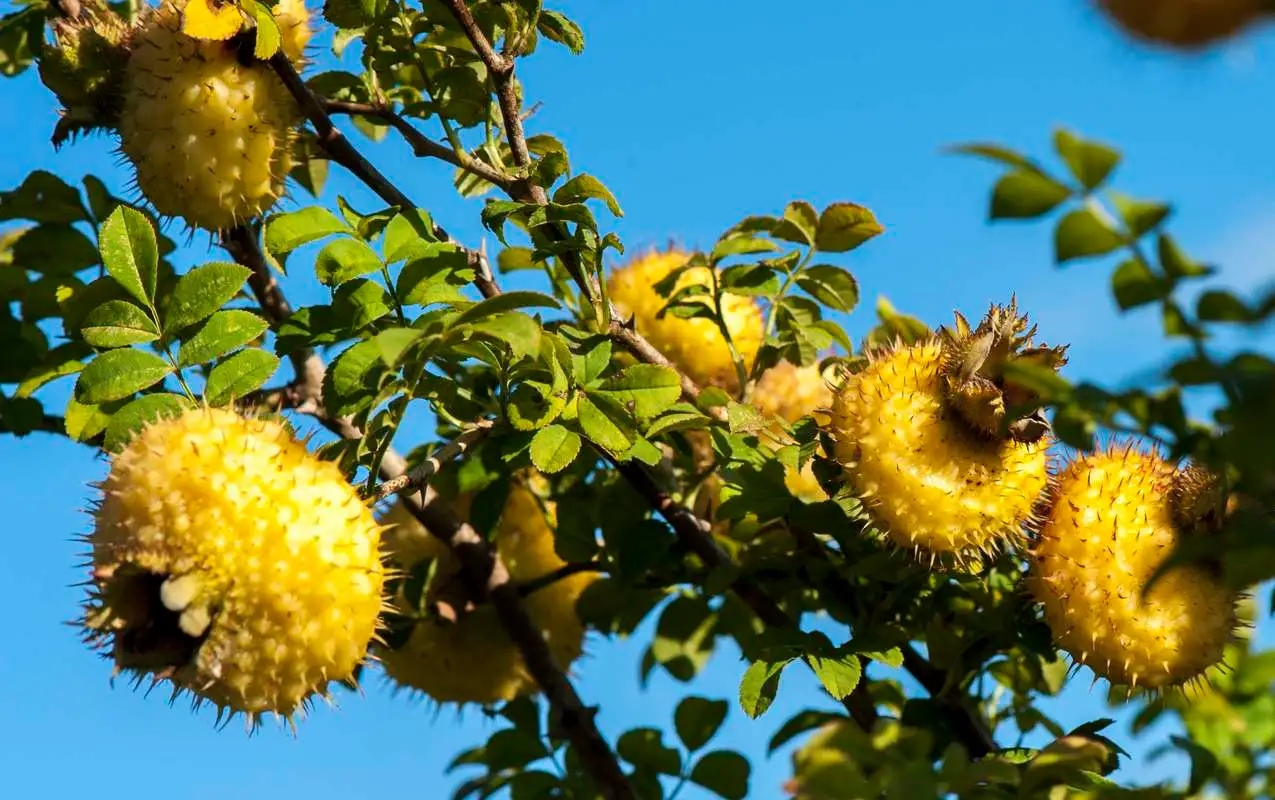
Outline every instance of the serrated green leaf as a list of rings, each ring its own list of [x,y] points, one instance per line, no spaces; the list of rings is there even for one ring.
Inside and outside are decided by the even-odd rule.
[[[862,665],[857,654],[850,653],[838,656],[826,656],[815,654],[806,654],[805,659],[827,692],[839,701],[849,696],[859,683],[862,673]]]
[[[405,352],[425,334],[416,328],[392,328],[379,332],[372,340],[375,344],[382,360],[389,368],[397,368]]]
[[[325,376],[323,396],[324,404],[329,413],[340,416],[355,414],[370,404],[379,384],[376,380],[385,368],[376,343],[369,340],[360,342],[343,351],[332,363]]]
[[[782,672],[793,659],[789,658],[777,661],[759,660],[751,663],[741,679],[739,699],[742,709],[751,718],[758,718],[770,707],[776,697]]]
[[[773,252],[780,250],[779,246],[768,238],[735,232],[729,232],[717,241],[710,255],[710,262],[715,264],[722,260],[734,256]]]
[[[161,337],[158,329],[146,311],[131,302],[123,300],[111,300],[92,310],[85,317],[80,328],[81,337],[91,346],[101,349],[110,349],[154,341]]]
[[[197,328],[180,346],[178,354],[178,365],[182,368],[210,362],[260,337],[269,327],[268,323],[258,314],[243,309],[229,309],[216,312]]]
[[[728,267],[720,272],[719,279],[723,293],[747,296],[773,297],[780,290],[780,283],[777,275],[771,267],[763,264],[742,264]]]
[[[146,426],[159,420],[178,416],[194,406],[186,396],[169,393],[161,393],[142,396],[128,403],[112,416],[105,429],[104,448],[109,452],[117,452],[125,447],[132,438],[134,434]]]
[[[360,331],[371,323],[393,313],[393,300],[386,291],[377,281],[364,278],[358,278],[345,283],[338,287],[333,296],[332,311],[335,317],[340,320],[352,331]]]
[[[1039,172],[1019,170],[1007,173],[998,180],[993,189],[989,209],[989,219],[1026,219],[1038,217],[1050,212],[1071,196],[1071,190],[1066,186]]]
[[[131,295],[141,303],[148,306],[154,302],[158,271],[158,246],[155,231],[149,219],[135,209],[127,206],[118,206],[104,224],[99,235],[99,246],[103,264],[108,273]]]
[[[837,266],[820,264],[810,267],[798,275],[796,282],[799,287],[824,304],[837,311],[846,312],[852,311],[857,305],[859,300],[859,291],[857,282],[851,273]]]
[[[280,363],[279,356],[264,350],[253,348],[241,351],[218,363],[209,373],[204,393],[204,397],[207,403],[213,406],[221,406],[235,399],[239,399],[258,389],[275,373]]]
[[[1083,139],[1062,128],[1055,132],[1054,142],[1056,151],[1066,164],[1077,181],[1088,190],[1092,190],[1103,183],[1120,161],[1120,154],[1116,150],[1094,141]]]
[[[584,34],[578,25],[560,12],[547,9],[543,9],[537,18],[537,28],[540,33],[550,40],[566,46],[574,54],[579,55],[583,51],[585,44]]]
[[[466,309],[452,321],[452,327],[458,327],[491,316],[518,309],[535,307],[556,309],[561,307],[556,299],[543,293],[531,291],[509,291],[483,300]]]
[[[816,238],[819,220],[819,214],[811,204],[805,201],[792,201],[786,205],[781,219],[772,232],[772,235],[785,240],[804,245],[813,245]]]
[[[675,729],[679,738],[688,751],[694,752],[706,745],[720,728],[728,712],[728,703],[723,700],[711,700],[696,696],[688,696],[679,703],[674,714]]]
[[[554,204],[569,204],[581,202],[588,199],[598,199],[603,201],[611,213],[617,217],[623,217],[623,213],[613,194],[595,177],[586,173],[580,173],[565,182],[553,195]]]
[[[535,319],[520,312],[507,312],[484,318],[470,324],[467,329],[470,335],[484,335],[496,339],[509,347],[514,358],[522,358],[537,352],[540,347],[542,329]]]
[[[819,251],[830,253],[848,252],[857,248],[870,239],[883,233],[884,229],[870,209],[857,204],[846,202],[836,202],[826,207],[819,217],[815,241],[815,245]]]
[[[681,384],[679,375],[670,368],[647,364],[636,364],[604,382],[596,391],[630,410],[638,419],[649,419],[663,412],[677,402],[681,395]]]
[[[624,759],[636,767],[643,767],[667,775],[679,775],[681,771],[681,756],[676,750],[665,745],[662,740],[662,732],[655,728],[643,727],[627,731],[618,738],[615,751]]]
[[[438,244],[433,232],[433,223],[428,213],[421,209],[411,209],[393,216],[385,228],[383,242],[383,250],[386,262],[390,264],[409,259],[419,258],[435,252],[428,246]]]
[[[473,280],[473,270],[468,264],[467,256],[450,243],[426,243],[420,250],[420,254],[403,267],[396,282],[395,292],[401,304],[425,306],[440,303],[457,303],[466,302],[461,290]]]
[[[577,404],[578,422],[585,436],[604,449],[615,454],[622,454],[631,447],[633,440],[624,427],[599,407],[586,393],[578,397]]]
[[[381,259],[367,244],[360,240],[348,237],[343,237],[326,244],[316,258],[315,268],[317,279],[325,286],[334,287],[361,276],[380,270],[383,266]]]
[[[164,310],[163,319],[163,331],[170,336],[209,317],[238,294],[251,273],[249,269],[234,263],[213,262],[194,268],[178,280]]]
[[[691,772],[690,779],[693,783],[703,787],[728,800],[743,800],[748,796],[751,766],[748,760],[737,752],[726,750],[708,752],[696,763]]]
[[[299,210],[271,217],[266,223],[264,241],[267,251],[276,255],[285,255],[306,244],[339,233],[352,233],[350,226],[338,218],[330,211],[320,206],[310,206]]]
[[[1059,221],[1054,233],[1055,261],[1060,264],[1073,260],[1104,255],[1124,245],[1123,237],[1101,220],[1091,208],[1077,208],[1068,213]]]
[[[530,444],[530,456],[537,469],[544,473],[549,474],[560,472],[573,462],[581,449],[581,440],[578,434],[558,424],[552,424],[536,432]]]
[[[174,371],[172,366],[154,354],[135,349],[118,349],[103,353],[87,364],[78,377],[75,389],[76,399],[85,404],[100,404],[122,399],[158,383]]]
[[[247,5],[256,24],[254,31],[255,37],[253,54],[256,59],[262,61],[267,61],[279,50],[282,43],[282,38],[278,23],[270,9],[260,3],[252,2]]]

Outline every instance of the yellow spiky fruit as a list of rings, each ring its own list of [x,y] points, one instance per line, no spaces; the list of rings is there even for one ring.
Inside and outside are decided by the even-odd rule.
[[[674,248],[661,251],[651,251],[634,259],[612,273],[607,283],[609,296],[623,318],[632,318],[636,330],[680,369],[700,385],[719,387],[733,393],[739,389],[738,374],[727,342],[715,320],[704,318],[683,319],[669,313],[660,318],[657,314],[668,302],[653,286],[689,260],[690,254]],[[753,298],[727,294],[722,299],[723,317],[735,348],[744,362],[745,368],[750,370],[764,339],[764,322],[760,307]],[[710,285],[711,275],[708,267],[695,267],[682,274],[676,289],[694,285]]]
[[[124,83],[124,98],[120,118],[121,149],[135,167],[137,187],[160,215],[184,219],[190,227],[216,231],[228,228],[269,211],[284,194],[286,177],[293,166],[292,149],[301,111],[268,64],[241,57],[239,36],[226,42],[197,40],[181,32],[181,15],[187,0],[166,0],[158,9],[147,15],[134,35]],[[290,0],[274,9],[282,34],[282,51],[295,61],[301,58],[309,36],[309,20],[303,2]]]
[[[1197,469],[1179,470],[1156,454],[1128,448],[1113,448],[1077,459],[1057,477],[1048,514],[1033,552],[1028,589],[1039,601],[1057,643],[1077,660],[1116,685],[1156,689],[1193,680],[1220,661],[1235,629],[1237,594],[1206,566],[1182,566],[1165,573],[1147,594],[1147,582],[1184,536],[1201,533],[1196,527],[1217,525],[1218,515],[1213,512],[1215,487],[1201,481]]]
[[[958,314],[955,330],[943,329],[942,336],[875,355],[861,371],[847,377],[835,393],[828,430],[835,444],[834,458],[843,466],[846,481],[861,499],[874,525],[895,545],[930,559],[960,565],[979,553],[992,552],[1019,542],[1049,481],[1048,439],[1039,416],[1005,420],[1006,409],[1030,394],[1003,376],[1005,362],[1022,359],[1057,367],[1066,362],[1061,348],[1034,348],[1029,345],[1035,329],[1026,332],[1026,321],[1012,304],[1008,307],[993,306],[976,331]]]
[[[82,621],[92,644],[108,649],[118,671],[172,681],[175,696],[186,691],[217,706],[220,713],[244,713],[254,726],[265,712],[288,718],[306,709],[315,695],[326,696],[330,682],[348,680],[363,661],[383,607],[384,570],[379,549],[381,528],[370,509],[333,462],[320,460],[279,421],[241,416],[228,409],[200,408],[149,425],[113,458],[94,517],[91,590]]]
[[[1126,33],[1143,41],[1184,50],[1200,49],[1234,37],[1261,22],[1269,21],[1275,13],[1275,5],[1268,0],[1096,0],[1100,11]]]
[[[379,646],[376,651],[389,678],[400,687],[416,690],[441,703],[489,705],[538,691],[519,651],[489,604],[474,605],[467,599],[459,578],[460,564],[444,543],[426,531],[399,501],[382,519],[393,526],[385,535],[388,558],[405,571],[428,559],[434,560],[434,572],[425,589],[425,610],[417,611],[400,591],[394,602],[400,614],[420,613],[406,641],[395,649]],[[554,550],[555,513],[552,504],[543,503],[526,482],[518,481],[509,493],[493,542],[513,582],[524,583],[541,578],[566,565]],[[523,598],[525,609],[544,637],[554,661],[564,670],[583,654],[585,628],[574,609],[581,594],[598,577],[596,573],[576,573],[540,588]],[[462,496],[451,505],[459,515],[466,516],[472,497]]]
[[[819,424],[826,425],[828,420],[825,412],[832,406],[832,391],[817,363],[799,367],[787,361],[782,361],[764,372],[758,380],[752,397],[754,405],[766,415],[778,417],[790,424],[811,415]],[[815,475],[811,463],[799,470],[790,468],[786,469],[785,484],[795,497],[810,502],[822,501],[828,497]]]

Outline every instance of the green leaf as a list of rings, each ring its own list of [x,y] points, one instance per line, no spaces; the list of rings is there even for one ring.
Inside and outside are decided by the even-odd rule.
[[[551,474],[562,471],[574,461],[581,448],[581,440],[578,434],[558,424],[552,424],[536,432],[530,444],[530,456],[537,469],[546,474]]]
[[[798,713],[789,719],[777,730],[768,743],[767,754],[769,755],[801,733],[817,728],[828,722],[844,718],[844,716],[830,712],[808,709]]]
[[[780,290],[780,283],[777,275],[772,268],[764,264],[743,264],[728,267],[720,272],[719,279],[723,293],[747,296],[773,297]]]
[[[169,393],[143,395],[127,404],[112,416],[105,429],[104,448],[109,452],[117,452],[124,448],[137,432],[146,426],[159,420],[178,416],[194,406],[186,396]]]
[[[414,328],[392,328],[379,332],[371,341],[375,342],[382,361],[392,369],[397,367],[407,349],[424,336],[423,332]]]
[[[124,347],[129,345],[154,341],[160,338],[160,333],[147,312],[130,302],[122,300],[111,300],[94,309],[87,314],[81,324],[80,333],[85,342],[96,348],[109,349]]]
[[[335,291],[332,304],[332,309],[335,316],[346,324],[351,331],[360,331],[371,323],[388,315],[393,311],[393,300],[386,291],[377,281],[364,278],[359,278],[343,284]]]
[[[360,342],[343,351],[332,363],[325,376],[323,395],[324,404],[329,413],[339,416],[352,415],[366,408],[379,386],[378,379],[384,369],[379,350],[375,342],[369,340]]]
[[[1028,158],[1014,151],[999,145],[982,143],[963,144],[946,148],[947,152],[963,155],[970,155],[987,159],[1004,165],[1031,172],[1042,173],[1041,167]]]
[[[135,349],[118,349],[103,353],[87,364],[78,377],[75,389],[76,399],[85,404],[100,404],[122,399],[158,383],[174,371],[172,366],[154,354]]]
[[[819,214],[811,204],[805,201],[794,201],[787,204],[784,210],[782,218],[772,231],[772,235],[790,242],[805,245],[813,245],[816,238],[819,221]]]
[[[779,661],[760,660],[753,662],[746,670],[741,681],[739,698],[742,709],[751,718],[758,718],[770,707],[776,697],[782,672],[793,659],[788,658]]]
[[[557,309],[561,306],[556,299],[542,293],[531,291],[509,291],[483,300],[468,308],[452,321],[452,327],[458,327],[494,315],[523,308],[536,307]]]
[[[632,437],[605,412],[587,395],[580,395],[577,401],[578,421],[583,432],[591,441],[613,454],[622,454],[632,446]]]
[[[1084,188],[1091,191],[1102,184],[1120,161],[1120,154],[1115,150],[1105,145],[1092,141],[1082,139],[1063,129],[1058,129],[1055,134],[1055,149],[1067,165],[1071,173]]]
[[[214,262],[194,268],[177,281],[164,311],[163,329],[166,334],[172,335],[209,317],[240,292],[251,271],[239,264]]]
[[[383,266],[381,259],[367,244],[360,240],[348,237],[342,237],[324,246],[316,258],[315,269],[319,282],[327,286],[337,286],[354,278],[380,270]]]
[[[1059,221],[1054,233],[1055,260],[1059,264],[1078,259],[1104,255],[1120,247],[1125,243],[1123,237],[1104,222],[1089,208],[1079,208],[1070,212]]]
[[[880,224],[871,210],[858,204],[846,202],[836,202],[826,207],[819,218],[815,241],[817,250],[828,253],[836,253],[854,250],[870,239],[884,233],[884,227]]]
[[[830,657],[814,654],[806,654],[805,659],[824,687],[837,701],[843,700],[853,692],[860,680],[862,672],[862,665],[857,654],[849,653],[835,657]]]
[[[1161,267],[1168,276],[1176,280],[1186,278],[1202,278],[1213,274],[1214,270],[1198,263],[1188,257],[1180,248],[1172,236],[1166,233],[1161,233],[1157,238],[1158,259]]]
[[[439,303],[461,303],[467,300],[460,290],[472,281],[474,271],[469,267],[467,256],[453,245],[444,243],[429,243],[422,246],[419,257],[408,262],[401,270],[396,282],[395,293],[403,305],[427,306]]]
[[[70,276],[101,261],[99,250],[80,230],[66,225],[44,224],[20,232],[12,244],[13,263],[19,267],[46,275]]]
[[[751,766],[747,759],[737,752],[726,750],[708,752],[694,765],[689,778],[694,783],[707,789],[728,800],[744,800],[748,795]]]
[[[108,273],[131,295],[146,307],[153,304],[156,290],[158,269],[158,246],[154,229],[149,219],[137,210],[127,206],[118,206],[103,225],[99,237],[99,246],[103,264]]]
[[[383,247],[386,263],[395,263],[402,260],[418,258],[434,252],[430,246],[438,244],[433,232],[433,223],[427,211],[414,208],[394,216],[387,225],[384,232]]]
[[[310,206],[297,211],[273,216],[266,222],[264,241],[267,251],[275,255],[285,255],[306,244],[339,233],[352,233],[350,226],[338,218],[330,211],[320,206]]]
[[[595,392],[608,397],[627,408],[639,419],[647,419],[657,416],[677,402],[681,395],[681,382],[677,372],[669,368],[648,364],[636,364],[604,382]]]
[[[647,768],[663,774],[678,776],[681,772],[681,757],[678,751],[663,744],[661,731],[655,728],[643,727],[630,730],[621,735],[616,744],[616,750],[619,755],[634,766]]]
[[[240,398],[258,389],[274,374],[280,363],[279,357],[267,351],[254,348],[241,351],[218,363],[209,373],[204,393],[205,400],[210,405],[219,406]]]
[[[1200,321],[1207,322],[1246,323],[1253,320],[1254,316],[1242,300],[1230,292],[1223,290],[1210,290],[1201,294],[1197,302],[1197,316]]]
[[[728,703],[723,700],[711,700],[696,696],[688,696],[681,701],[675,710],[674,721],[677,735],[687,749],[692,752],[699,750],[710,740],[719,729],[724,721],[728,711]]]
[[[1158,226],[1167,218],[1171,211],[1171,206],[1159,202],[1139,200],[1112,190],[1110,194],[1114,206],[1132,237],[1136,239]]]
[[[603,201],[611,213],[617,217],[622,217],[623,213],[613,194],[595,177],[586,173],[581,173],[566,181],[554,194],[553,199],[555,203],[566,204],[581,202],[588,199],[598,199]]]
[[[857,306],[859,299],[859,291],[857,282],[851,273],[846,270],[836,266],[820,264],[810,267],[802,272],[795,280],[799,287],[824,304],[837,311],[849,312]]]
[[[1038,217],[1050,212],[1071,196],[1071,189],[1040,172],[1019,170],[1004,174],[993,187],[989,210],[989,219],[1026,219]]]
[[[550,40],[564,45],[574,54],[578,55],[583,51],[585,43],[583,32],[578,25],[560,12],[546,9],[541,11],[537,19],[537,30],[543,35]]]
[[[1152,272],[1148,266],[1138,259],[1130,259],[1123,262],[1114,270],[1111,278],[1113,295],[1121,309],[1125,310],[1157,301],[1168,295],[1171,290],[1170,286]]]
[[[733,232],[727,232],[715,245],[710,256],[710,261],[714,264],[732,256],[753,254],[779,251],[780,247],[768,238]]]
[[[539,269],[542,263],[535,259],[534,251],[530,248],[518,246],[510,246],[503,249],[497,254],[496,261],[497,269],[503,274],[523,270]]]
[[[25,375],[14,393],[15,398],[29,397],[42,387],[59,378],[78,373],[84,366],[82,359],[92,354],[89,349],[79,342],[68,342],[54,348],[44,355],[42,364]]]
[[[0,220],[25,219],[41,223],[73,224],[84,221],[92,221],[82,203],[79,191],[52,173],[44,170],[35,170],[28,175],[17,189],[0,193]],[[0,72],[4,69],[0,60]]]
[[[69,398],[64,414],[66,432],[71,439],[78,442],[87,442],[105,430],[114,411],[125,403],[121,401],[99,405],[81,403],[73,395]]]
[[[184,342],[178,351],[178,366],[182,368],[210,362],[258,338],[268,329],[268,323],[262,317],[250,311],[239,309],[229,309],[216,312],[193,332]]]

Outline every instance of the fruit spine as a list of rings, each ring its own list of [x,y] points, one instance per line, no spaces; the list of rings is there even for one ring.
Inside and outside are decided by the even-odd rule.
[[[115,456],[102,484],[91,536],[92,578],[82,623],[90,643],[108,650],[118,672],[172,682],[174,698],[186,691],[217,706],[220,714],[244,713],[253,726],[265,712],[288,718],[307,708],[314,695],[327,696],[329,682],[349,680],[365,657],[383,607],[384,570],[379,551],[381,525],[334,463],[317,458],[282,423],[215,408],[201,408],[149,425]]]
[[[293,166],[292,152],[300,111],[294,100],[267,64],[239,55],[251,52],[252,32],[242,33],[225,42],[196,39],[182,31],[182,19],[189,0],[165,0],[161,6],[144,14],[134,34],[124,80],[119,130],[121,151],[135,166],[137,188],[161,215],[183,219],[191,227],[218,232],[270,210],[285,192],[284,180]],[[301,59],[310,34],[308,14],[302,0],[284,0],[273,11],[280,28],[282,52],[293,61]]]
[[[1184,565],[1165,572],[1147,592],[1148,582],[1183,538],[1212,534],[1224,520],[1224,497],[1215,478],[1198,465],[1177,469],[1158,455],[1125,446],[1080,457],[1058,476],[1048,517],[1040,528],[1027,587],[1040,604],[1057,643],[1075,659],[1117,685],[1157,689],[1198,679],[1213,665],[1219,663],[1236,627],[1237,596],[1208,565]]]
[[[1006,366],[1023,362],[1057,371],[1065,362],[1065,348],[1032,346],[1035,332],[1013,302],[1007,307],[993,305],[976,330],[958,312],[954,329],[943,329],[940,335],[910,346],[899,345],[873,356],[862,370],[845,378],[835,392],[828,432],[834,443],[834,457],[843,467],[846,482],[862,500],[872,523],[896,546],[960,565],[979,552],[990,552],[1021,540],[1023,529],[1034,525],[1036,506],[1048,482],[1048,426],[1040,412],[1010,417],[1009,407],[1032,400],[1033,393],[1010,378]]]

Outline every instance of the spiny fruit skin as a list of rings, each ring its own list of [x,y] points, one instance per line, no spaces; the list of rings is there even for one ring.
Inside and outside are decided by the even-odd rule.
[[[1129,447],[1104,451],[1078,458],[1058,476],[1048,517],[1040,529],[1027,586],[1043,607],[1045,618],[1058,644],[1080,662],[1117,685],[1155,689],[1191,681],[1220,661],[1236,627],[1236,595],[1204,566],[1182,566],[1167,573],[1144,595],[1146,584],[1185,533],[1175,519],[1175,486],[1183,474],[1158,455]],[[1188,498],[1182,508],[1197,506],[1196,498]]]
[[[435,571],[425,591],[426,606],[447,605],[439,616],[424,608],[405,643],[396,649],[378,646],[376,651],[389,678],[401,687],[416,690],[441,703],[489,705],[538,691],[517,647],[504,630],[491,604],[468,605],[459,578],[460,565],[446,545],[423,528],[399,501],[382,519],[393,527],[386,533],[385,546],[390,561],[404,571],[427,559],[435,560]],[[515,483],[508,497],[494,538],[497,554],[509,572],[511,580],[521,583],[540,578],[565,565],[554,550],[554,508],[543,505],[526,482]],[[593,573],[577,573],[538,589],[524,598],[524,607],[545,638],[554,661],[564,670],[582,655],[585,629],[574,608],[580,595],[598,576]],[[463,518],[473,497],[462,496],[451,504]],[[397,612],[410,614],[408,601],[400,590],[394,601]]]
[[[372,512],[334,463],[318,459],[279,421],[241,416],[227,409],[201,408],[149,425],[112,459],[90,537],[94,578],[83,620],[90,642],[110,649],[118,670],[172,681],[175,697],[185,690],[225,712],[246,714],[254,726],[265,712],[288,718],[307,708],[315,694],[326,696],[329,682],[348,680],[365,657],[383,606],[384,569],[379,549],[381,529]]]
[[[1269,20],[1275,12],[1275,6],[1268,0],[1096,0],[1101,11],[1127,33],[1144,41],[1185,50],[1200,49],[1233,37],[1263,20]]]
[[[128,58],[130,29],[126,21],[104,4],[89,2],[83,5],[77,20],[58,19],[53,25],[53,44],[45,48],[39,59],[38,68],[42,81],[57,97],[68,114],[87,126],[90,122],[100,127],[111,127],[117,124],[122,100],[122,79]]]
[[[812,414],[820,424],[827,424],[826,414],[817,413],[832,406],[832,391],[817,362],[801,368],[787,361],[782,361],[764,372],[758,380],[752,398],[753,404],[766,415],[778,417],[790,424]],[[812,466],[809,462],[802,470],[788,469],[784,480],[790,492],[799,499],[815,502],[828,498],[813,472]]]
[[[727,343],[716,322],[705,318],[681,319],[670,313],[659,319],[656,315],[668,301],[654,289],[654,285],[689,260],[690,254],[674,248],[648,252],[613,272],[608,281],[608,294],[624,319],[632,316],[636,330],[673,363],[699,384],[719,387],[733,393],[739,386],[738,375]],[[760,307],[752,298],[727,294],[722,297],[723,315],[735,348],[749,369],[764,339],[764,322]],[[709,267],[696,267],[682,274],[677,285],[678,289],[695,284],[710,285]]]
[[[125,78],[120,125],[121,150],[135,166],[137,187],[159,214],[183,219],[191,227],[214,231],[226,229],[270,210],[284,193],[284,181],[293,164],[291,151],[300,114],[298,106],[267,63],[239,60],[237,42],[199,41],[180,32],[181,12],[187,0],[169,0],[147,16],[135,34]],[[310,34],[304,3],[290,0],[274,9],[283,34],[282,49],[292,59],[299,59]]]
[[[874,522],[895,545],[961,561],[975,552],[995,549],[1020,539],[1022,526],[1031,524],[1035,505],[1049,482],[1047,440],[1024,443],[987,437],[970,428],[948,404],[942,369],[944,347],[936,338],[875,357],[862,371],[850,376],[835,393],[829,429],[835,444],[834,458],[843,466],[848,483],[862,499]]]

